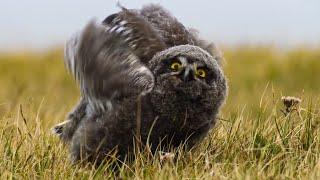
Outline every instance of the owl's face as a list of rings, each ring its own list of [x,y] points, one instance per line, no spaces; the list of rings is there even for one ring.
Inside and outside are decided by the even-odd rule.
[[[161,87],[156,87],[154,88],[167,93],[169,93],[165,91],[173,91],[184,97],[188,97],[192,99],[196,98],[201,95],[202,91],[206,89],[210,89],[210,87],[214,81],[216,76],[213,69],[202,61],[201,60],[180,55],[182,56],[171,57],[173,58],[164,59],[158,64],[158,68],[155,75],[157,80],[155,81],[161,81],[155,84],[161,85]]]
[[[198,47],[189,45],[182,45],[167,49],[155,55],[149,65],[150,70],[153,72],[155,81],[153,89],[150,95],[150,99],[153,105],[153,109],[160,114],[167,116],[173,120],[172,122],[177,123],[178,126],[197,128],[213,120],[224,100],[227,92],[227,86],[225,78],[221,69],[216,60],[204,50]]]
[[[213,94],[218,95],[221,90],[223,94],[226,90],[226,86],[224,77],[222,71],[216,61],[207,53],[201,49],[197,47],[188,45],[185,45],[172,48],[164,52],[157,57],[153,59],[153,64],[151,64],[151,70],[153,71],[155,78],[155,83],[154,92],[162,94],[168,94],[175,93],[175,97],[182,97],[187,100],[195,100],[201,97],[206,96],[208,92],[217,92]]]

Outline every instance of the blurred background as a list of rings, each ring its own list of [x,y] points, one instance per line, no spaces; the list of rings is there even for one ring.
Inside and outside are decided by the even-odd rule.
[[[220,0],[198,0],[194,1],[176,0],[120,0],[121,4],[128,8],[140,8],[147,3],[159,3],[167,9],[186,26],[198,29],[201,37],[216,43],[224,53],[225,59],[223,66],[229,80],[230,91],[228,100],[224,109],[224,115],[228,116],[245,106],[249,108],[249,113],[261,108],[261,97],[279,100],[282,95],[290,95],[297,96],[303,99],[318,99],[320,88],[320,0],[314,0]],[[48,127],[55,122],[59,122],[72,107],[79,97],[79,91],[75,82],[65,70],[63,62],[63,45],[71,34],[81,29],[92,17],[102,21],[106,16],[118,11],[117,1],[111,0],[56,0],[52,1],[34,0],[23,1],[19,0],[0,0],[0,87],[0,113],[14,113],[20,104],[31,104],[31,112],[36,112],[42,102],[49,106],[44,106],[43,113],[50,119]]]
[[[320,36],[320,0],[240,0],[199,0],[193,1],[177,0],[173,1],[169,0],[120,0],[119,2],[124,6],[128,8],[140,8],[143,4],[150,3],[158,3],[166,8],[186,26],[198,29],[202,37],[215,42],[221,46],[253,45],[257,44],[270,45],[283,48],[290,48],[300,46],[305,46],[312,47],[319,46]],[[16,0],[0,0],[0,50],[4,51],[11,50],[41,50],[63,45],[64,41],[74,32],[80,29],[91,19],[95,17],[99,20],[103,20],[106,16],[119,10],[116,0],[50,0],[30,0],[26,1]]]

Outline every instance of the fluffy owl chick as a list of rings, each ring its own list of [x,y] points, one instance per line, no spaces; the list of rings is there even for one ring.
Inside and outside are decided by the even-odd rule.
[[[188,149],[200,142],[214,125],[220,108],[226,98],[227,90],[226,79],[218,62],[222,58],[213,45],[201,40],[192,32],[187,29],[166,11],[162,7],[155,5],[148,5],[139,10],[130,10],[123,8],[119,13],[113,14],[106,18],[102,24],[91,22],[85,27],[83,31],[67,42],[65,63],[79,84],[82,96],[80,102],[70,114],[67,121],[54,127],[55,132],[60,136],[63,141],[70,145],[72,161],[76,162],[82,160],[101,162],[107,157],[110,152],[116,152],[122,159],[132,151],[136,137],[144,145],[148,144],[153,152],[158,149],[165,150],[185,144]]]

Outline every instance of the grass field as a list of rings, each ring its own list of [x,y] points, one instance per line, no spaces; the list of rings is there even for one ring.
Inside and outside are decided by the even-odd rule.
[[[225,49],[225,57],[224,68],[229,80],[229,96],[220,116],[220,121],[203,143],[191,153],[176,151],[177,161],[160,162],[158,156],[150,159],[142,153],[133,163],[128,163],[121,168],[118,177],[125,179],[270,179],[320,179],[320,49],[298,49],[282,51],[267,47],[240,47],[242,48]],[[60,144],[57,138],[52,136],[49,129],[56,123],[64,120],[66,114],[78,100],[79,94],[76,84],[66,72],[63,64],[61,50],[55,50],[45,53],[4,53],[0,55],[0,179],[62,179],[81,178],[85,179],[113,177],[114,173],[106,166],[97,168],[73,166],[69,163],[67,149],[64,145]],[[294,111],[285,116],[283,112],[284,108],[280,97],[289,95],[298,97],[302,99],[299,109],[300,114]]]

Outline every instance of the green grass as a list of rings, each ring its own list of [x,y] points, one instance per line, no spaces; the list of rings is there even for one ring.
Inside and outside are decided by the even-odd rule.
[[[125,179],[244,179],[320,179],[320,111],[319,107],[320,77],[320,49],[300,49],[281,51],[266,47],[242,47],[235,49],[225,49],[225,57],[224,68],[229,80],[229,97],[221,113],[219,122],[200,146],[191,153],[180,151],[176,152],[177,162],[160,162],[158,156],[151,158],[144,153],[138,155],[136,161],[122,166],[118,177]],[[66,72],[63,64],[61,50],[57,50],[46,53],[32,53],[6,54],[0,55],[0,179],[8,178],[13,179],[49,179],[82,178],[86,179],[111,177],[115,176],[107,165],[98,168],[73,166],[69,163],[67,148],[51,135],[49,130],[54,124],[62,121],[68,112],[78,100],[79,93],[74,81]],[[281,110],[284,109],[280,97],[289,95],[302,98],[300,117],[295,111],[285,117]]]

